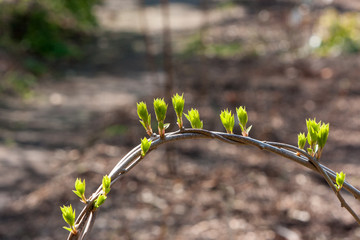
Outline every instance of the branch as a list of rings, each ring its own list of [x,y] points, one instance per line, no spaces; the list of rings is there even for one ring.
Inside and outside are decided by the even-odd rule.
[[[181,141],[189,139],[215,139],[229,144],[250,145],[257,147],[262,150],[265,150],[276,154],[293,161],[321,175],[327,182],[338,198],[341,204],[354,218],[360,226],[360,220],[358,216],[343,198],[339,191],[333,186],[336,179],[336,173],[332,170],[318,162],[319,161],[305,151],[294,146],[282,143],[270,142],[262,141],[240,135],[218,132],[200,129],[187,129],[181,128],[180,130],[168,133],[162,138],[154,133],[150,139],[152,142],[149,152],[154,150],[160,146],[170,142]],[[88,235],[95,220],[93,205],[95,200],[101,193],[101,185],[87,201],[86,205],[76,220],[75,224],[79,234],[70,233],[67,240],[84,239],[85,235]],[[138,145],[125,155],[112,170],[109,174],[112,180],[111,185],[113,184],[140,162],[143,158],[141,155],[141,146]],[[342,186],[358,200],[360,197],[360,191],[354,187],[349,183],[346,180]],[[298,157],[297,153],[301,153]]]

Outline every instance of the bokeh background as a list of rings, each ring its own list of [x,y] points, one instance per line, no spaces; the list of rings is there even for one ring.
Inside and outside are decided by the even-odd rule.
[[[315,118],[330,123],[330,136],[321,161],[336,171],[346,171],[348,181],[360,188],[359,162],[360,148],[360,55],[360,2],[353,0],[141,0],[0,0],[0,239],[65,239],[67,235],[59,206],[72,204],[78,214],[83,206],[72,191],[76,177],[86,179],[88,197],[98,186],[104,174],[109,173],[119,159],[140,142],[145,135],[136,113],[136,103],[145,100],[150,108],[155,97],[164,97],[168,102],[173,93],[183,93],[186,100],[185,112],[192,107],[198,108],[206,129],[223,131],[219,117],[220,111],[226,107],[235,112],[235,107],[246,106],[249,114],[249,123],[253,125],[251,136],[258,139],[297,144],[297,133],[306,131],[305,118]],[[207,239],[258,239],[295,240],[360,239],[360,229],[349,213],[345,211],[321,177],[287,160],[251,147],[230,146],[217,141],[193,140],[174,144],[157,149],[113,187],[107,201],[101,208],[90,239]],[[167,120],[172,123],[171,130],[176,130],[174,111],[169,107]],[[359,202],[346,193],[346,198],[359,214]]]

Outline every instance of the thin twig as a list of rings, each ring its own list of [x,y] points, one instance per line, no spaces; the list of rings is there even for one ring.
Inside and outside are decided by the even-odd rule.
[[[360,219],[351,207],[347,203],[342,196],[339,191],[337,191],[333,183],[336,178],[336,173],[332,170],[318,162],[318,161],[303,150],[291,145],[280,143],[261,141],[240,135],[223,133],[201,129],[182,129],[177,131],[166,134],[163,139],[156,135],[151,137],[152,143],[149,152],[154,150],[161,145],[171,142],[189,139],[199,139],[203,138],[208,139],[217,139],[226,143],[235,144],[242,144],[255,146],[262,150],[265,150],[276,154],[291,160],[320,174],[327,182],[330,187],[335,193],[341,204],[354,218],[360,225]],[[76,224],[78,231],[77,235],[70,233],[68,237],[68,240],[78,239],[81,234],[87,235],[90,231],[95,219],[93,215],[93,206],[95,199],[101,194],[101,185],[91,196],[76,221]],[[109,176],[112,180],[111,184],[113,184],[124,175],[128,172],[142,160],[141,153],[141,147],[138,145],[126,154],[116,165],[110,173]],[[343,185],[344,189],[351,193],[356,199],[360,199],[360,191],[354,187],[349,183],[345,181]],[[300,152],[300,157],[295,153]],[[85,226],[88,226],[85,231],[84,228]]]
[[[97,212],[96,210],[90,212],[90,216],[88,222],[86,226],[86,228],[85,228],[80,240],[86,239],[85,238],[90,232],[94,224],[96,218]]]
[[[318,160],[313,157],[310,157],[309,160],[311,162],[314,164],[320,173],[324,178],[339,200],[341,204],[341,206],[345,208],[353,217],[357,222],[360,226],[360,219],[356,213],[354,211],[348,204],[337,189],[335,188],[334,184],[328,175],[320,165],[318,161]]]
[[[314,166],[315,168],[317,164],[318,165],[325,171],[331,180],[335,183],[336,181],[336,172],[329,168],[321,164],[317,161],[315,163],[315,161],[312,156],[302,149],[300,149],[294,146],[288,144],[273,142],[265,142],[271,145],[292,150],[295,152],[298,152],[305,156]],[[360,192],[359,190],[355,188],[347,182],[345,181],[343,187],[349,192],[357,199],[360,199]]]

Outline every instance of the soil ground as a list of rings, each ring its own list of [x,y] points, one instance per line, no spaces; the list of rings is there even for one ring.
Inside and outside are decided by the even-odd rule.
[[[147,70],[145,53],[138,47],[143,38],[136,21],[128,20],[139,11],[132,1],[123,1],[121,6],[115,1],[110,1],[97,9],[103,29],[93,43],[85,47],[86,61],[74,64],[65,63],[56,68],[57,78],[44,81],[35,89],[35,97],[27,101],[9,97],[1,98],[0,131],[0,239],[65,239],[67,235],[59,206],[72,204],[78,214],[83,206],[71,191],[76,178],[86,179],[87,195],[98,187],[104,174],[109,173],[123,155],[133,148],[145,134],[137,119],[135,102],[146,101],[150,106],[153,98],[164,96],[165,79],[158,52],[161,48],[161,22],[159,6],[154,0],[147,7],[148,25],[153,42],[155,72]],[[322,178],[290,161],[251,147],[234,146],[215,141],[191,140],[154,151],[112,188],[109,198],[101,208],[89,239],[259,239],[291,240],[306,239],[360,239],[360,229],[349,213],[344,210]],[[297,133],[305,131],[305,119],[314,117],[330,124],[330,135],[321,162],[334,170],[346,172],[348,181],[360,188],[359,164],[360,146],[360,83],[358,79],[360,56],[354,55],[321,58],[311,55],[302,56],[296,51],[298,42],[293,40],[308,35],[309,25],[287,26],[286,21],[297,5],[295,1],[288,4],[266,4],[260,0],[255,4],[246,4],[208,12],[208,33],[213,39],[238,38],[246,43],[263,38],[265,49],[262,53],[253,55],[248,52],[232,57],[213,56],[186,58],[174,56],[175,83],[173,92],[185,93],[186,109],[198,108],[206,129],[223,131],[218,115],[223,108],[232,109],[244,104],[248,110],[252,137],[262,140],[276,141],[297,145]],[[173,45],[175,53],[186,38],[199,30],[204,16],[197,1],[171,1]],[[344,192],[345,197],[356,212],[360,213],[360,203]],[[341,7],[357,9],[353,1],[343,1]],[[318,7],[325,7],[321,1],[315,1]],[[170,106],[168,115],[173,114]]]

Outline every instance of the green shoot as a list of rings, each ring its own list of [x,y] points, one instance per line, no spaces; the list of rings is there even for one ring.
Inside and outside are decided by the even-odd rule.
[[[172,98],[172,103],[177,116],[177,123],[180,129],[183,128],[182,114],[183,114],[185,99],[183,97],[183,93],[181,96],[176,93]]]
[[[249,133],[252,127],[253,126],[251,126],[247,128],[246,126],[248,119],[248,115],[245,107],[240,106],[239,108],[236,108],[237,115],[239,122],[240,127],[241,127],[243,137],[244,136],[249,136]]]
[[[320,158],[324,147],[327,141],[329,133],[329,124],[322,124],[318,133],[318,135],[317,137],[319,149],[318,154],[318,158]]]
[[[110,191],[111,178],[107,175],[105,175],[104,177],[103,175],[102,184],[102,189],[104,194],[107,195]]]
[[[228,109],[221,111],[220,118],[222,123],[225,128],[227,133],[232,134],[233,132],[234,122],[235,124],[234,115]]]
[[[62,213],[63,219],[64,217],[65,222],[69,224],[70,228],[66,227],[62,227],[65,229],[69,231],[74,234],[77,234],[77,231],[75,225],[75,210],[73,210],[71,205],[67,206],[64,205],[63,207],[60,207]]]
[[[200,116],[198,110],[192,108],[192,109],[188,111],[188,114],[184,114],[186,118],[187,118],[190,123],[192,127],[192,128],[196,128],[201,129],[203,128],[203,121],[200,120]]]
[[[343,186],[344,181],[345,182],[346,173],[345,175],[342,171],[340,173],[336,173],[336,182],[335,186],[338,192]]]
[[[299,133],[298,136],[298,146],[300,149],[304,149],[306,142],[306,138],[305,133]]]
[[[317,142],[317,132],[319,131],[320,127],[321,121],[317,123],[316,124],[316,119],[315,117],[312,121],[311,119],[306,120],[307,130],[308,130],[307,139],[310,146],[314,151],[315,146]]]
[[[321,123],[321,121],[318,122],[317,123],[315,117],[312,121],[311,119],[306,120],[307,130],[308,130],[307,137],[308,142],[310,146],[311,151],[308,150],[308,153],[313,156],[314,156],[318,159],[320,158],[324,147],[327,141],[327,140],[329,133],[329,124]]]
[[[141,119],[140,122],[142,124],[146,131],[149,136],[151,136],[153,132],[152,133],[151,122],[151,116],[148,112],[146,103],[142,102],[138,103],[137,104],[137,112],[140,119]]]
[[[77,190],[73,190],[74,193],[79,197],[80,197],[82,202],[86,203],[85,190],[85,180],[81,181],[81,179],[77,178],[75,184],[75,189]]]
[[[95,208],[99,208],[105,201],[107,198],[105,195],[102,194],[95,200],[94,205]]]
[[[166,126],[164,123],[165,117],[166,119],[166,114],[168,105],[165,103],[164,99],[156,98],[155,100],[154,98],[154,103],[153,103],[157,121],[158,121],[158,129],[160,137],[164,137],[165,135],[165,130],[168,125]]]
[[[151,145],[151,141],[152,143],[151,139],[149,142],[148,139],[144,137],[145,138],[141,139],[141,155],[143,158],[148,151]]]

